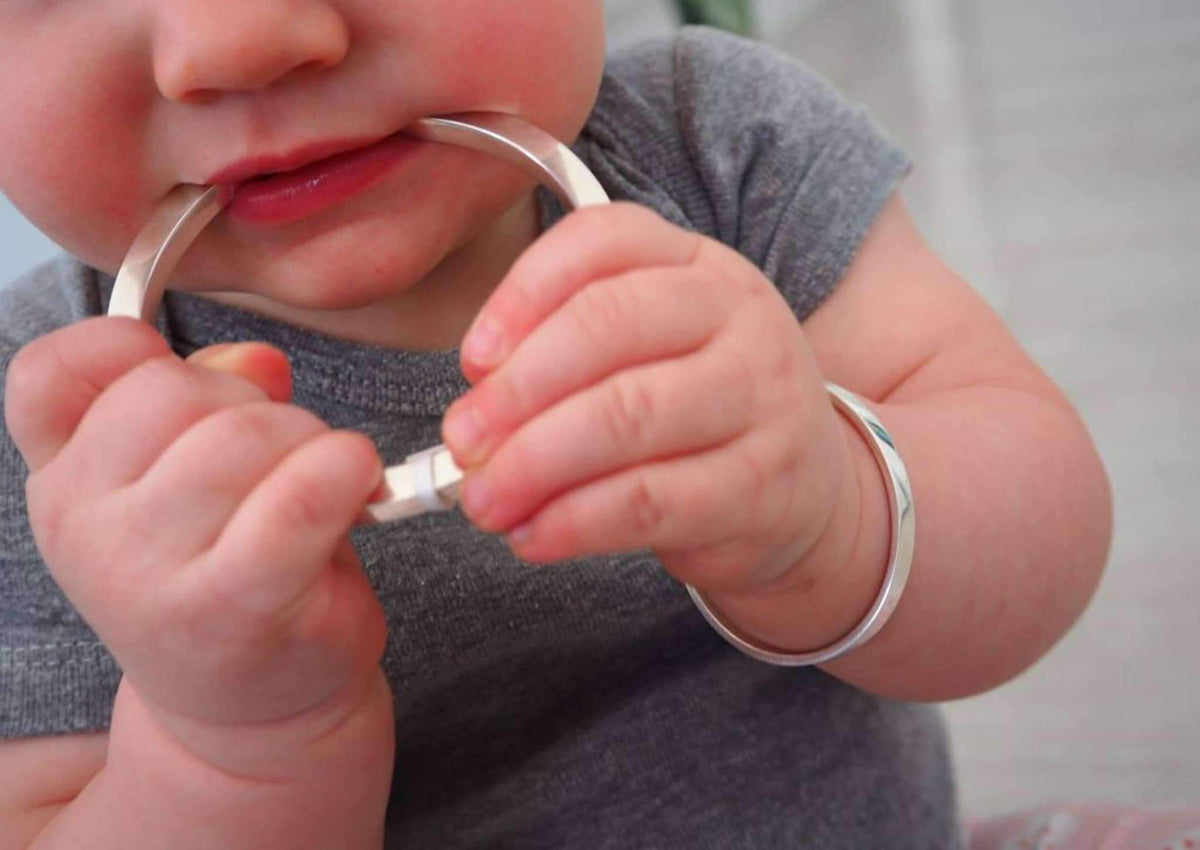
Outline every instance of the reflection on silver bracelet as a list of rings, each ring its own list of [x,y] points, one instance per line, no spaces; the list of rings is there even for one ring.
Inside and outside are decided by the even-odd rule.
[[[883,474],[891,509],[891,537],[887,570],[874,603],[864,618],[847,634],[832,644],[815,650],[794,652],[766,645],[740,632],[720,619],[697,589],[688,584],[687,589],[697,608],[713,628],[735,647],[747,655],[770,664],[785,666],[805,666],[825,663],[863,645],[881,629],[896,608],[909,575],[915,540],[915,513],[909,477],[891,436],[861,398],[839,386],[826,383],[833,407],[850,421],[867,442]]]

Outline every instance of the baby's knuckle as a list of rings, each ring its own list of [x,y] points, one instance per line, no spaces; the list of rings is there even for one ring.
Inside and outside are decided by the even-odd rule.
[[[206,442],[220,451],[231,451],[237,448],[249,447],[254,448],[270,444],[277,430],[274,423],[266,410],[252,405],[239,405],[217,411],[193,427],[197,429],[207,427]]]
[[[283,406],[267,402],[236,405],[222,410],[214,415],[215,442],[218,446],[241,447],[251,450],[265,450],[277,444],[281,438],[289,412]]]
[[[727,489],[719,485],[713,486],[682,488],[678,494],[677,512],[690,524],[700,528],[711,529],[718,527],[728,519],[731,510]]]
[[[667,514],[663,501],[663,495],[653,487],[646,475],[638,475],[633,483],[629,503],[631,521],[635,530],[639,535],[650,538],[658,534],[664,527]]]
[[[163,549],[164,535],[170,533],[161,520],[161,513],[155,510],[155,506],[151,500],[155,498],[152,494],[144,492],[137,488],[131,488],[118,503],[120,510],[119,516],[120,528],[119,538],[125,551],[141,553],[155,560],[161,557]]]
[[[762,460],[749,450],[735,452],[734,459],[736,474],[736,490],[747,503],[756,503],[766,493],[771,482],[771,476]]]
[[[327,496],[328,484],[307,470],[298,469],[292,471],[288,483],[281,497],[274,501],[271,508],[272,516],[270,520],[283,528],[304,528],[321,527],[329,521],[330,509]]]
[[[739,431],[746,431],[752,426],[759,412],[755,410],[756,397],[758,392],[754,376],[744,357],[736,353],[728,357],[714,358],[711,365],[711,381],[705,382],[713,388],[713,392],[719,392],[724,402],[721,413],[729,415],[731,422],[736,422]]]
[[[790,385],[799,386],[798,374],[801,355],[799,348],[800,330],[788,319],[789,324],[781,326],[778,333],[767,333],[763,342],[763,356],[765,363],[763,373],[772,380]]]
[[[761,418],[764,410],[772,410],[778,406],[775,390],[762,380],[762,376],[749,355],[742,349],[736,346],[726,346],[722,367],[724,380],[731,389],[730,396],[736,400],[736,405],[746,412],[746,423],[752,423]]]
[[[601,350],[612,346],[617,340],[626,339],[636,324],[635,313],[619,288],[609,285],[593,284],[575,294],[569,302],[568,306],[573,322],[592,344]]]
[[[753,365],[740,346],[730,345],[725,347],[723,365],[727,380],[731,386],[736,386],[752,388],[757,385],[759,376]]]
[[[648,441],[657,418],[657,407],[654,396],[642,382],[627,376],[619,376],[611,382],[603,420],[607,426],[614,445],[623,446],[642,446]]]

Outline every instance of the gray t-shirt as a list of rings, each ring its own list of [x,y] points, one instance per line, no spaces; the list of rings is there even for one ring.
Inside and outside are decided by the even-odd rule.
[[[355,543],[389,618],[390,634],[384,665],[395,694],[397,744],[388,847],[941,848],[961,846],[945,733],[936,709],[876,698],[813,669],[780,669],[748,659],[721,641],[649,551],[573,560],[548,569],[531,569],[456,511],[355,531]],[[802,321],[829,293],[909,165],[865,117],[811,72],[766,48],[696,28],[613,56],[595,110],[576,148],[615,199],[636,200],[675,222],[733,245],[774,280]],[[170,294],[160,325],[179,354],[222,341],[259,338],[288,351],[295,369],[296,401],[336,427],[359,429],[374,438],[389,464],[440,441],[440,415],[467,388],[455,351],[424,353],[385,350],[331,339],[184,294]],[[120,671],[50,579],[30,535],[22,490],[26,471],[7,434],[0,433],[0,736],[15,737],[104,729]],[[0,369],[28,339],[104,311],[112,279],[63,257],[0,291]],[[541,210],[547,227],[562,213],[544,193]]]

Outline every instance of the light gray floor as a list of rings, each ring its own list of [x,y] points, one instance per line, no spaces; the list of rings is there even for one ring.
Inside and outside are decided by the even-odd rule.
[[[919,162],[905,192],[928,238],[1004,315],[1025,345],[1070,394],[1089,422],[1110,470],[1117,499],[1117,531],[1111,564],[1101,591],[1083,621],[1047,659],[1013,683],[984,696],[949,706],[965,809],[978,815],[1065,798],[1161,804],[1200,801],[1200,456],[1193,442],[1200,428],[1200,9],[1195,0],[761,0],[765,37],[814,65],[871,110]],[[49,250],[0,203],[0,277],[6,278]],[[614,40],[670,24],[664,6],[649,0],[614,0]]]
[[[767,39],[809,62],[870,109],[919,162],[905,192],[927,237],[998,309],[1033,355],[1068,392],[1092,428],[1114,483],[1118,524],[1110,566],[1099,594],[1078,627],[1039,665],[1003,689],[949,707],[965,810],[975,816],[1067,798],[1150,804],[1200,803],[1200,451],[1200,136],[1200,3],[1195,0],[815,0],[760,2]],[[617,20],[614,36],[627,37],[626,20]],[[641,27],[653,5],[640,0]]]

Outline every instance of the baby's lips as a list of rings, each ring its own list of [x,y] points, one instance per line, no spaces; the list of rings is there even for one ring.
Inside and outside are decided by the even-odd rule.
[[[188,363],[238,376],[250,381],[260,387],[272,401],[283,402],[290,401],[292,393],[292,380],[290,364],[285,354],[278,349],[264,343],[249,342],[220,344],[198,350],[187,358]]]

